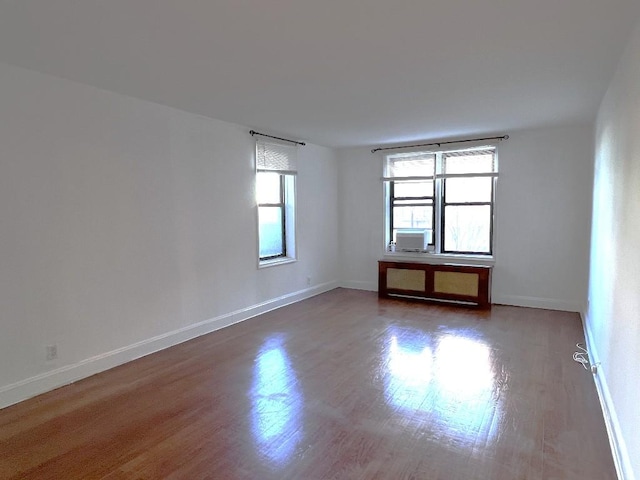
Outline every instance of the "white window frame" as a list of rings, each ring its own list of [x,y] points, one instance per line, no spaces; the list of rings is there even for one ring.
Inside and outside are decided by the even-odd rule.
[[[384,223],[384,256],[394,258],[400,257],[415,258],[442,263],[446,262],[476,264],[493,264],[495,260],[496,234],[496,192],[498,173],[498,151],[496,145],[484,145],[467,148],[451,148],[425,151],[421,150],[402,152],[404,156],[431,154],[435,155],[435,173],[415,179],[433,179],[434,185],[433,210],[434,208],[433,231],[434,244],[424,252],[402,252],[393,250],[391,234],[391,186],[394,178],[389,175],[387,168],[390,158],[399,156],[397,152],[384,155],[382,160],[384,175],[383,179]],[[443,173],[443,158],[447,153],[465,151],[494,149],[495,172],[491,174],[468,174],[454,175],[461,177],[492,177],[491,220],[490,253],[470,253],[444,252],[443,237],[444,185],[446,178],[452,178]]]
[[[256,141],[256,213],[257,235],[257,248],[258,268],[262,268],[296,262],[297,258],[296,233],[297,228],[296,215],[296,179],[297,171],[296,167],[297,153],[297,147],[284,144]],[[257,199],[257,182],[259,173],[275,173],[280,175],[283,190],[284,218],[284,237],[283,242],[284,254],[276,257],[260,257],[260,209]]]

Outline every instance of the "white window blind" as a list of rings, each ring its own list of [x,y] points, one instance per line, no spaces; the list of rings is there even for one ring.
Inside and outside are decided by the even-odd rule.
[[[498,172],[495,149],[491,148],[478,149],[448,152],[443,152],[443,172],[440,176],[444,178],[462,177],[498,177]]]
[[[293,175],[297,173],[297,146],[292,146],[258,141],[256,144],[256,168],[258,172],[276,172],[282,174]]]
[[[422,153],[418,154],[408,154],[391,156],[387,157],[385,180],[399,181],[409,179],[413,180],[428,179],[432,179],[435,173],[435,165],[436,155],[433,153]]]
[[[448,151],[413,153],[391,155],[387,156],[385,166],[385,175],[381,180],[398,182],[407,181],[421,181],[439,178],[472,177],[498,177],[497,161],[494,148],[490,147],[469,149],[457,151]]]

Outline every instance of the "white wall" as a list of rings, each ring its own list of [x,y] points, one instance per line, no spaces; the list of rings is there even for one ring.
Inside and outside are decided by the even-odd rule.
[[[640,479],[640,350],[640,82],[640,24],[638,24],[601,105],[596,128],[596,139],[590,281],[589,286],[589,308],[586,315],[586,324],[593,361],[602,363],[596,381],[605,404],[606,417],[612,430],[617,458],[626,480]]]
[[[383,163],[381,157],[370,153],[370,148],[348,148],[337,150],[339,173],[340,215],[339,213],[340,236],[340,260],[342,285],[346,287],[368,290],[377,290],[377,276],[378,268],[377,261],[381,259],[384,241],[383,192],[381,180]]]
[[[493,302],[498,303],[573,311],[583,311],[587,290],[592,173],[590,168],[593,137],[592,125],[517,132],[510,134],[510,139],[500,144],[499,157],[500,174],[497,190],[496,261],[493,280]]]
[[[586,299],[590,219],[592,127],[588,125],[549,129],[510,132],[510,139],[499,145],[499,178],[496,199],[496,241],[492,296],[494,303],[500,303],[575,311],[581,311]],[[341,203],[340,221],[341,233],[341,277],[345,286],[375,290],[377,286],[377,262],[383,253],[383,222],[382,159],[367,148],[338,150]]]
[[[337,169],[334,151],[313,145],[300,148],[298,184],[298,263],[257,270],[257,232],[253,166],[254,142],[247,129],[0,63],[0,407],[77,378],[274,307],[336,286],[338,278],[337,249],[338,240]],[[58,360],[45,360],[45,345],[58,344]]]

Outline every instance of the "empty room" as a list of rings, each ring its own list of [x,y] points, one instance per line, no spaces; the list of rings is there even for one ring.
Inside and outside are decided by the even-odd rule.
[[[225,479],[640,480],[640,48],[640,4],[637,0],[505,2],[485,0],[294,2],[163,0],[5,0],[0,3],[0,479]]]

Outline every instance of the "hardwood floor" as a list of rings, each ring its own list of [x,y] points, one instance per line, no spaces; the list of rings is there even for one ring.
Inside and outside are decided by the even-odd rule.
[[[0,411],[0,479],[331,479],[581,479],[603,480],[616,478],[604,424],[591,374],[571,359],[577,341],[584,341],[578,314],[500,306],[484,311],[378,299],[376,293],[339,289],[212,333]]]

